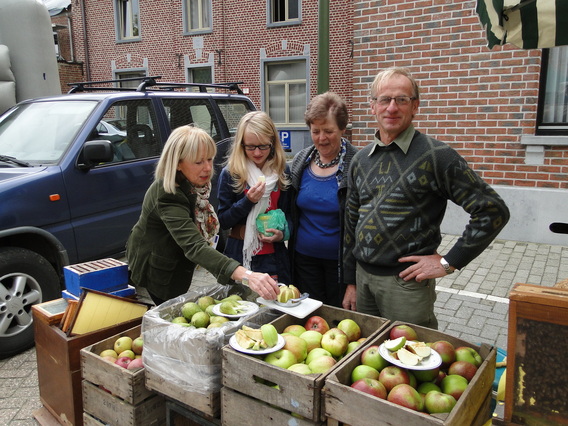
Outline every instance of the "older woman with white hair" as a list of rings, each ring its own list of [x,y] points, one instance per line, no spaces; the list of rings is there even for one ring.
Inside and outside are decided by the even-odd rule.
[[[216,146],[211,137],[203,130],[190,126],[182,126],[172,132],[166,143],[155,172],[155,179],[145,195],[139,220],[133,227],[127,245],[127,256],[132,282],[137,285],[146,288],[155,304],[159,304],[188,291],[196,265],[201,265],[216,277],[219,283],[226,284],[231,280],[247,282],[251,289],[267,300],[275,299],[278,292],[277,284],[268,274],[252,272],[216,250],[211,242],[219,230],[219,223],[215,212],[208,199],[210,192]]]

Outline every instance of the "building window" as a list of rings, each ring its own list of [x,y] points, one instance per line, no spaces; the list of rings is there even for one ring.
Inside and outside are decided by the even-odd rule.
[[[266,110],[276,124],[283,125],[292,125],[304,124],[304,114],[307,104],[307,81],[306,77],[307,73],[306,63],[305,59],[300,61],[274,62],[269,62],[265,64],[266,106]]]
[[[116,0],[117,12],[117,24],[118,40],[130,40],[139,38],[140,32],[140,25],[139,18],[140,14],[139,7],[139,0]]]
[[[211,67],[196,67],[192,68],[187,68],[187,83],[196,83],[209,84],[213,83],[213,78],[211,70]],[[200,92],[198,87],[192,87],[191,89],[196,92]],[[211,90],[206,91],[214,91],[212,87]]]
[[[185,10],[186,32],[208,32],[212,29],[211,16],[211,0],[185,0],[184,5]]]
[[[568,135],[568,46],[562,46],[549,49],[543,49],[542,68],[541,80],[539,98],[539,107],[537,117],[537,135]]]
[[[115,73],[115,80],[121,80],[117,87],[124,88],[136,89],[142,82],[142,79],[147,76],[145,71],[131,71],[129,72],[125,72]]]
[[[299,17],[300,8],[300,0],[269,0],[269,22],[274,24],[275,23],[298,23],[300,16]]]

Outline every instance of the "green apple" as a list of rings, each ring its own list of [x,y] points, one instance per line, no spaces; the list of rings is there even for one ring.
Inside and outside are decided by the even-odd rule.
[[[311,361],[308,365],[313,374],[314,373],[321,374],[326,372],[334,366],[337,362],[333,357],[324,355],[317,358]]]
[[[372,367],[363,364],[359,364],[352,370],[351,377],[351,384],[361,379],[367,378],[371,378],[377,380],[379,379],[379,371]]]
[[[354,342],[350,342],[348,345],[346,353],[347,354],[353,351],[359,346],[361,345],[361,343],[357,341],[352,341]]]
[[[432,382],[423,382],[417,387],[417,391],[421,394],[425,395],[431,391],[436,391],[441,392],[441,388],[434,383]]]
[[[467,379],[462,376],[454,374],[449,374],[441,380],[441,388],[443,393],[452,395],[457,401],[465,391],[468,385]]]
[[[210,324],[213,323],[217,323],[222,324],[226,322],[230,321],[227,317],[219,316],[210,316]]]
[[[136,354],[131,350],[127,350],[120,352],[118,355],[118,359],[125,357],[127,357],[133,360],[134,358],[135,360]]]
[[[451,395],[446,394],[436,390],[432,390],[425,395],[424,399],[424,403],[426,411],[430,414],[439,413],[449,413],[457,403],[456,399]]]
[[[203,296],[199,298],[197,302],[198,306],[204,311],[208,308],[207,307],[211,305],[215,305],[215,301],[213,297],[209,296]]]
[[[188,324],[188,322],[186,318],[182,316],[178,317],[176,317],[170,322],[177,324]]]
[[[307,347],[308,353],[312,351],[313,349],[321,347],[321,341],[323,336],[319,331],[313,330],[307,330],[299,336],[301,338],[307,342]]]
[[[297,363],[287,368],[289,370],[302,374],[312,374],[312,372],[308,365],[303,363]]]
[[[301,325],[297,324],[293,324],[288,326],[283,330],[283,333],[288,333],[301,337],[299,336],[307,330]]]
[[[288,349],[295,355],[297,363],[301,363],[306,359],[307,355],[307,342],[299,337],[295,336],[291,334],[286,334],[288,335],[283,335],[285,342],[284,349]]]
[[[143,348],[143,342],[144,344],[143,338],[141,335],[133,340],[131,350],[137,355],[138,355],[142,354]]]
[[[384,359],[379,352],[379,346],[373,345],[365,349],[361,355],[361,363],[369,366],[375,369],[380,372],[383,369],[389,365],[389,362]]]
[[[196,313],[198,312],[202,312],[203,311],[200,307],[196,302],[187,302],[182,306],[181,311],[182,316],[186,318],[188,322],[191,321],[192,316]]]
[[[118,354],[126,350],[131,350],[132,346],[133,339],[131,337],[127,336],[122,336],[115,341],[113,349]]]
[[[118,358],[118,355],[114,349],[105,349],[107,350],[103,350],[99,355],[100,357],[104,357],[108,356],[112,357],[116,359]]]
[[[289,350],[285,349],[281,349],[277,351],[266,355],[264,361],[272,365],[282,368],[287,369],[292,365],[297,363],[295,354]]]
[[[337,328],[332,328],[323,334],[321,341],[321,347],[327,350],[335,357],[340,357],[346,352],[349,341],[347,335],[341,330]]]
[[[387,400],[398,405],[417,411],[422,411],[424,406],[424,401],[422,396],[418,392],[418,391],[411,386],[407,384],[398,384],[388,392]]]
[[[322,348],[315,348],[310,351],[309,351],[305,361],[306,364],[310,364],[310,362],[319,357],[324,356],[331,356],[330,352]]]
[[[208,326],[209,324],[209,316],[204,312],[197,312],[192,316],[191,321],[191,325],[195,326],[197,328],[204,328]]]
[[[455,349],[456,361],[464,361],[468,362],[472,364],[476,367],[479,368],[483,362],[482,358],[476,350],[470,347],[463,346]]]
[[[349,342],[357,341],[361,336],[361,331],[360,327],[354,320],[350,319],[343,319],[338,323],[337,328],[343,331],[347,335]]]

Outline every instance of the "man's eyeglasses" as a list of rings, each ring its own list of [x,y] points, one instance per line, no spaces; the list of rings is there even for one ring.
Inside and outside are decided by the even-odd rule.
[[[388,106],[390,105],[392,100],[395,100],[395,103],[399,106],[404,106],[409,105],[412,100],[416,100],[417,98],[416,97],[402,96],[390,97],[386,96],[382,96],[380,97],[372,97],[371,100],[381,106]]]
[[[250,145],[242,144],[242,145],[246,151],[255,151],[257,148],[262,151],[265,151],[270,149],[272,145],[271,144],[255,145]]]

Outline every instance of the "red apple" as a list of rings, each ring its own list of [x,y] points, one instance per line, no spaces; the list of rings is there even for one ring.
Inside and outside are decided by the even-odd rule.
[[[447,373],[441,370],[440,371],[437,378],[435,380],[434,378],[434,383],[439,386],[441,386],[441,384],[442,380],[446,377]]]
[[[387,393],[386,389],[382,383],[375,379],[368,378],[364,378],[354,382],[351,386],[352,388],[357,389],[361,391],[382,399],[387,399]]]
[[[431,345],[431,349],[435,350],[440,356],[442,360],[442,368],[448,368],[456,359],[455,349],[453,345],[449,342],[444,340],[440,340],[432,343]]]
[[[142,358],[136,358],[130,362],[127,366],[128,371],[129,370],[132,370],[142,368],[144,367]]]
[[[282,335],[285,340],[285,344],[283,348],[291,351],[295,355],[297,364],[304,361],[308,353],[307,348],[307,342],[299,337],[291,334]]]
[[[379,350],[379,346],[373,345],[365,349],[361,355],[361,362],[362,364],[370,366],[374,368],[379,372],[390,364],[380,355]]]
[[[405,407],[417,411],[423,411],[424,402],[422,397],[416,389],[407,384],[398,384],[388,393],[387,400],[391,402]]]
[[[468,362],[472,364],[476,367],[479,368],[483,362],[482,358],[476,350],[470,347],[463,346],[455,349],[456,361],[464,361]]]
[[[123,357],[119,357],[115,362],[115,364],[120,366],[124,368],[127,368],[129,364],[133,361],[132,358],[124,356]]]
[[[318,331],[323,334],[322,335],[330,329],[329,325],[325,319],[319,316],[311,316],[306,322],[304,326],[307,330],[314,330]]]
[[[468,381],[463,376],[457,375],[448,374],[441,382],[441,388],[443,393],[452,395],[457,401],[465,391],[468,385]]]
[[[437,368],[426,370],[416,370],[415,369],[414,374],[416,378],[419,382],[431,382],[435,380],[438,376],[440,371],[440,367],[435,367]]]
[[[401,384],[405,384],[410,386],[410,378],[406,370],[399,368],[400,367],[390,365],[384,368],[379,374],[379,381],[384,385],[388,393],[397,385]]]
[[[399,337],[404,336],[408,341],[417,340],[418,338],[416,331],[411,327],[405,324],[401,324],[403,325],[398,325],[391,328],[390,333],[390,339],[393,340]]]
[[[364,378],[371,378],[377,380],[379,379],[379,372],[372,367],[361,364],[355,367],[352,371],[351,376],[351,383],[353,383]]]
[[[430,414],[437,413],[449,413],[457,403],[456,399],[451,395],[447,394],[434,390],[429,392],[425,395],[424,402],[425,407],[426,411]]]
[[[466,361],[456,361],[450,365],[447,373],[451,375],[456,374],[462,376],[470,382],[475,375],[477,371],[477,367],[471,363]]]
[[[337,328],[332,328],[323,334],[321,341],[321,347],[327,350],[335,357],[340,357],[346,352],[349,341],[347,335],[341,330]]]
[[[357,341],[361,336],[361,330],[358,324],[354,320],[350,319],[343,319],[338,323],[337,328],[343,331],[347,336],[350,342]]]

